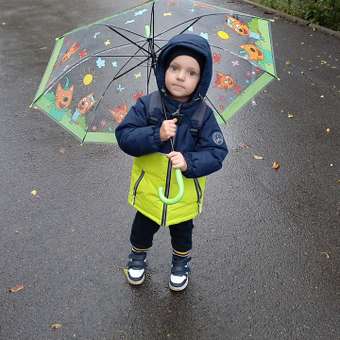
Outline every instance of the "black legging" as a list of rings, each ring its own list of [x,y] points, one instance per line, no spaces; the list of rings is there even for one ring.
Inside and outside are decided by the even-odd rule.
[[[136,215],[133,222],[131,231],[130,240],[131,244],[135,247],[141,249],[146,249],[152,246],[153,237],[155,233],[159,230],[160,226],[156,223],[137,211]],[[181,223],[169,226],[172,248],[180,252],[185,252],[191,250],[192,246],[192,235],[193,223],[192,219]]]

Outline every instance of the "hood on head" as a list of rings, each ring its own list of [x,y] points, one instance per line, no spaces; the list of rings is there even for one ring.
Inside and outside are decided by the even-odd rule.
[[[165,72],[166,62],[169,56],[174,48],[183,47],[191,49],[202,55],[205,61],[204,69],[201,70],[200,81],[194,94],[193,99],[205,96],[208,90],[211,81],[212,75],[212,59],[210,47],[207,41],[202,37],[198,35],[194,34],[185,33],[176,36],[169,40],[167,44],[163,47],[161,52],[157,59],[156,70],[156,78],[158,87],[161,92],[165,93]]]

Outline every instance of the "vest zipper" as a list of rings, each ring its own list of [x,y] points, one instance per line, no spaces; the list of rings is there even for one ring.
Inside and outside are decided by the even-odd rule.
[[[145,172],[143,169],[142,171],[136,182],[134,186],[133,195],[133,205],[135,204],[136,196],[138,187],[144,176]]]
[[[197,195],[198,211],[200,214],[201,212],[201,204],[202,192],[199,182],[197,178],[193,178],[194,182]]]
[[[166,180],[165,192],[164,194],[166,198],[168,198],[170,190],[170,184],[172,169],[172,165],[170,160],[169,159],[168,164]],[[162,215],[161,226],[166,226],[167,212],[167,204],[163,203],[163,208]]]

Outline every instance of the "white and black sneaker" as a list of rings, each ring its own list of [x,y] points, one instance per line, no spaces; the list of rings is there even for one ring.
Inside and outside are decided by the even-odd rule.
[[[132,285],[140,285],[144,282],[145,278],[146,258],[146,252],[142,252],[138,253],[132,251],[129,255],[129,261],[127,265],[127,278],[128,282]]]
[[[188,283],[188,277],[190,272],[189,263],[190,259],[191,261],[191,257],[182,257],[175,255],[173,255],[172,260],[172,265],[170,278],[169,283],[169,288],[173,291],[181,291],[185,289],[187,287]]]

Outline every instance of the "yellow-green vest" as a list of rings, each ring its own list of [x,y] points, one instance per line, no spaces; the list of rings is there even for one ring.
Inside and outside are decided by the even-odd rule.
[[[128,201],[134,208],[158,224],[164,226],[169,226],[195,218],[202,210],[203,199],[206,181],[206,177],[194,178],[196,179],[183,177],[184,183],[184,195],[181,201],[172,205],[167,205],[162,202],[158,196],[158,188],[163,186],[164,190],[170,185],[169,198],[176,196],[178,189],[175,172],[172,168],[169,160],[164,154],[158,153],[154,153],[134,158],[131,176],[131,180]]]

